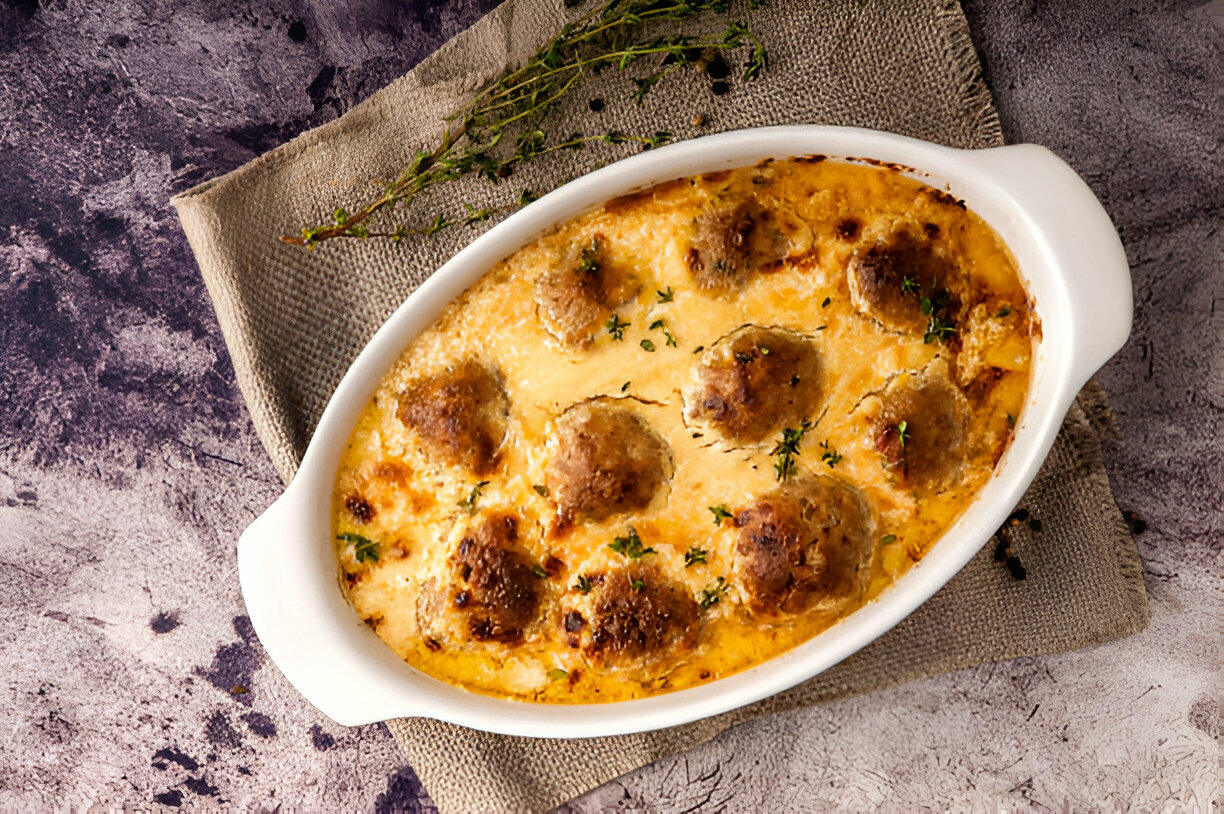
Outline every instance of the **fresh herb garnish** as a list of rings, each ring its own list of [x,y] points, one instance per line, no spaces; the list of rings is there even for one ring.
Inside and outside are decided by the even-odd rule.
[[[881,536],[879,541],[881,545],[887,545],[892,543],[896,541],[897,537],[895,534],[886,534]]]
[[[630,587],[635,592],[641,592],[646,588],[644,580],[634,578],[630,578]]]
[[[546,498],[550,496],[550,492],[547,486],[542,484],[534,484],[532,487],[534,491],[542,497]]]
[[[545,579],[548,575],[546,571],[541,565],[537,564],[532,567],[532,572],[534,576],[540,579]]]
[[[796,457],[800,454],[799,447],[806,432],[811,426],[810,422],[805,421],[798,429],[790,428],[785,428],[779,441],[773,448],[769,454],[777,458],[774,467],[777,481],[784,481],[797,471]]]
[[[708,562],[708,551],[692,545],[685,553],[685,568],[690,567],[695,564],[703,564]]]
[[[1011,307],[1006,305],[1001,307],[997,313],[997,318],[1003,318],[1009,316],[1011,313]]]
[[[589,274],[599,271],[599,264],[597,258],[598,253],[601,247],[598,239],[596,238],[589,247],[582,249],[578,269],[578,273]]]
[[[828,438],[819,445],[824,451],[821,456],[821,461],[827,464],[829,468],[833,468],[845,457],[830,447]]]
[[[902,280],[900,288],[902,294],[917,294],[919,291],[919,287],[917,282],[913,277],[905,276]]]
[[[551,681],[560,681],[568,678],[569,674],[567,671],[561,668],[552,668],[547,673],[547,678]]]
[[[579,575],[575,584],[574,588],[584,595],[589,594],[593,587],[593,582],[585,575]]]
[[[475,514],[478,501],[482,494],[483,487],[488,485],[490,481],[479,481],[471,490],[467,497],[457,503],[457,505],[469,514]]]
[[[1014,428],[1017,422],[1017,418],[1014,414],[1008,413],[1006,417],[1008,426],[1010,428]]]
[[[626,392],[630,386],[631,382],[627,381],[621,386],[620,391],[622,392]]]
[[[337,535],[337,540],[354,545],[354,558],[360,563],[379,561],[380,556],[380,543],[355,533],[345,532]]]
[[[821,308],[824,308],[831,304],[831,299],[830,297],[826,297],[822,302],[821,304]]]
[[[646,555],[657,553],[652,547],[643,548],[642,540],[634,528],[630,525],[626,537],[617,536],[609,546],[614,551],[624,555],[633,560],[637,560]]]
[[[949,335],[955,332],[955,327],[953,323],[945,321],[944,319],[936,315],[932,315],[930,319],[924,335],[924,344],[930,344],[936,341],[942,341]]]
[[[712,606],[718,603],[721,597],[729,588],[729,586],[723,577],[718,577],[713,587],[709,589],[703,589],[698,603],[701,611],[706,611]]]
[[[904,449],[909,439],[908,421],[903,420],[896,425],[896,429],[898,434],[900,448]]]
[[[714,514],[714,525],[720,525],[724,519],[731,519],[733,516],[728,507],[724,504],[716,506],[708,507],[708,510]]]
[[[642,339],[639,344],[642,348],[648,352],[654,352],[656,348],[653,342],[649,339]]]
[[[700,353],[705,350],[705,346],[703,345],[698,345],[693,351],[694,355]]]
[[[673,289],[668,285],[664,290],[656,291],[658,303],[668,303],[674,301],[674,294]]]
[[[448,117],[436,147],[418,152],[411,162],[382,186],[380,195],[354,212],[334,209],[330,222],[302,229],[299,235],[281,236],[282,241],[311,248],[329,239],[382,237],[398,242],[411,235],[431,232],[465,220],[437,215],[427,227],[393,220],[429,189],[473,174],[496,182],[511,176],[519,166],[556,151],[582,149],[590,144],[635,142],[646,148],[661,146],[673,137],[668,131],[639,134],[604,132],[550,136],[539,128],[549,112],[580,83],[581,78],[610,68],[626,72],[641,65],[650,65],[643,75],[629,77],[636,87],[635,98],[639,103],[665,76],[709,59],[710,53],[728,53],[744,48],[748,50],[742,81],[754,81],[767,66],[768,54],[757,36],[744,23],[734,22],[703,36],[685,32],[679,23],[707,12],[725,13],[730,5],[724,0],[607,0],[567,25],[522,65],[481,89],[466,105]]]
[[[620,320],[619,315],[613,314],[605,323],[604,327],[611,336],[613,340],[618,341],[623,340],[624,328],[631,326],[630,322]]]
[[[648,327],[649,330],[655,330],[664,327],[664,320],[661,318],[653,321]]]

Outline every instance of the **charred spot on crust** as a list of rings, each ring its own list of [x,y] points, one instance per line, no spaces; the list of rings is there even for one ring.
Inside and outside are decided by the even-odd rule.
[[[960,308],[959,290],[961,274],[953,262],[935,249],[930,240],[913,237],[908,231],[895,233],[887,242],[879,242],[854,254],[848,266],[848,282],[853,306],[860,314],[874,319],[889,330],[914,333],[930,332],[932,325],[936,325],[935,339],[944,340],[948,332],[942,329],[955,324]]]
[[[535,283],[535,296],[539,319],[549,333],[567,347],[580,347],[590,343],[614,309],[634,296],[640,287],[639,280],[612,262],[604,235],[597,234],[587,243],[574,247],[558,266],[540,276]]]
[[[849,241],[853,241],[858,237],[861,226],[860,222],[854,218],[844,218],[836,224],[836,229],[839,237],[844,240]]]
[[[788,252],[788,242],[775,222],[774,214],[754,200],[751,199],[715,210],[697,218],[691,247],[686,252],[684,259],[694,280],[700,289],[717,293],[730,293],[744,285],[753,274],[778,268]]]
[[[854,486],[834,477],[814,476],[791,483],[764,496],[735,515],[734,524],[738,531],[734,563],[750,609],[756,614],[797,613],[819,606],[830,606],[855,596],[865,585],[874,539],[874,520],[862,495]]]
[[[719,340],[701,355],[697,370],[697,383],[685,393],[686,419],[716,428],[724,437],[737,442],[754,443],[763,440],[780,424],[798,424],[815,413],[821,393],[821,364],[819,352],[811,341],[789,329],[743,326]]]
[[[464,615],[467,628],[472,638],[480,641],[521,642],[524,629],[536,619],[541,601],[541,587],[529,559],[516,548],[519,537],[518,520],[514,515],[501,514],[487,517],[466,531],[449,561],[452,579],[450,591],[452,606]]]
[[[428,452],[469,469],[477,475],[489,474],[498,463],[498,451],[506,432],[508,400],[500,372],[472,359],[466,359],[441,373],[427,378],[407,388],[399,397],[397,416],[404,424],[416,432]]]
[[[606,579],[590,594],[586,616],[586,630],[582,635],[583,647],[588,656],[608,662],[638,662],[647,657],[673,652],[676,647],[690,644],[695,640],[698,615],[697,603],[685,589],[671,582],[656,568],[645,566],[632,566],[609,574]]]
[[[881,408],[874,420],[872,440],[885,465],[901,482],[920,489],[937,489],[952,481],[959,473],[964,461],[969,409],[964,396],[951,382],[941,376],[926,376],[918,381],[889,387],[881,397]]]
[[[562,526],[576,519],[602,520],[613,515],[645,508],[671,473],[670,450],[643,418],[629,409],[598,401],[591,401],[572,406],[556,420],[557,452],[546,468],[546,485],[556,501]]]

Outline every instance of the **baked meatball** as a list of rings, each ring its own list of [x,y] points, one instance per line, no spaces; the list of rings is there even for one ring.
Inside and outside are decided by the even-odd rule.
[[[821,364],[819,352],[810,340],[788,329],[744,326],[719,340],[702,354],[697,367],[695,384],[685,390],[685,418],[689,423],[711,428],[729,440],[740,443],[762,442],[783,424],[797,426],[817,412],[821,395]]]
[[[719,208],[701,216],[696,220],[691,246],[686,252],[685,261],[694,280],[700,289],[720,294],[733,292],[741,287],[756,273],[776,269],[788,254],[788,242],[776,223],[774,214],[752,198],[744,201]]]
[[[611,260],[605,236],[597,234],[586,244],[573,248],[557,266],[539,277],[534,285],[538,316],[545,329],[563,345],[576,348],[589,344],[618,306],[632,298],[640,288],[639,279]]]
[[[920,376],[906,376],[890,385],[880,396],[880,408],[873,419],[872,440],[886,467],[902,483],[919,490],[937,491],[955,481],[961,472],[966,455],[966,443],[969,409],[965,397],[944,375],[924,374]]]
[[[755,503],[737,512],[733,520],[737,531],[734,566],[750,610],[758,614],[799,613],[812,609],[831,609],[859,594],[869,577],[869,567],[875,536],[875,521],[859,489],[836,477],[812,476],[790,483],[758,499]]]
[[[562,619],[564,634],[572,646],[580,647],[592,659],[604,662],[634,664],[672,651],[679,646],[691,645],[695,641],[698,610],[696,601],[684,588],[670,581],[656,567],[638,564],[601,575],[587,595],[575,594],[566,597]]]
[[[602,520],[614,515],[641,509],[650,504],[656,492],[671,475],[671,455],[668,446],[636,412],[605,400],[592,400],[569,407],[556,421],[556,451],[545,472],[546,484],[558,507],[560,526],[565,527],[576,519]]]
[[[416,432],[427,452],[453,464],[465,467],[477,475],[487,475],[497,466],[499,449],[505,436],[509,405],[500,371],[469,358],[448,367],[444,372],[426,378],[408,387],[399,397],[397,415],[405,425]]]
[[[511,514],[499,513],[481,519],[463,531],[447,563],[448,578],[443,590],[434,589],[434,595],[420,606],[418,615],[422,628],[431,634],[446,639],[445,632],[448,628],[464,639],[510,643],[520,642],[526,629],[538,618],[544,587],[531,561],[519,548],[519,519]]]
[[[960,306],[961,272],[928,238],[918,238],[902,230],[888,239],[856,252],[848,265],[848,283],[853,305],[860,314],[872,318],[889,330],[930,335],[932,339],[946,340],[957,319]]]

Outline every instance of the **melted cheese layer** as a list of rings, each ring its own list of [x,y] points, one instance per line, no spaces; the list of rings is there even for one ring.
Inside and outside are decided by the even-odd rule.
[[[798,645],[878,595],[924,554],[976,495],[1006,448],[1027,391],[1032,349],[1040,330],[1008,249],[982,220],[942,193],[892,169],[846,162],[796,160],[684,179],[615,201],[563,225],[494,267],[406,348],[363,412],[349,440],[336,478],[333,515],[342,587],[355,610],[409,665],[471,691],[529,701],[569,704],[625,700],[693,686],[743,670]],[[830,474],[858,488],[872,511],[876,539],[863,589],[838,607],[778,615],[753,614],[736,573],[738,521],[711,512],[722,506],[733,516],[778,487],[776,433],[762,443],[737,444],[686,423],[684,393],[692,385],[705,349],[744,324],[785,328],[807,339],[820,352],[822,403],[813,405],[790,478]],[[555,422],[565,409],[596,396],[639,414],[671,450],[672,475],[647,507],[557,532],[557,508],[544,485],[548,463],[556,453]],[[608,545],[632,527],[655,552],[640,560],[699,600],[715,590],[718,600],[701,611],[695,643],[625,664],[594,658],[565,634],[562,609],[573,604],[579,575],[612,573],[629,561]],[[539,618],[515,642],[471,640],[453,620],[422,631],[422,597],[449,583],[456,541],[468,525],[502,511],[518,516],[523,557],[535,563],[557,562],[542,576]],[[398,416],[399,397],[411,385],[469,357],[500,369],[509,403],[506,434],[494,474],[481,477],[438,457]],[[854,306],[847,277],[853,263],[900,232],[916,234],[966,276],[955,333],[896,332]],[[966,438],[953,481],[930,490],[911,487],[882,450],[881,423],[892,389],[932,377],[951,382],[968,407]],[[601,328],[588,346],[564,346],[546,330],[537,311],[535,282],[597,237],[606,253],[641,282],[637,294],[613,310],[625,327],[620,341]],[[786,242],[780,266],[755,274],[731,294],[702,291],[694,282],[690,252],[699,219],[726,201],[757,200]],[[685,552],[695,547],[707,552],[706,561],[686,565]]]

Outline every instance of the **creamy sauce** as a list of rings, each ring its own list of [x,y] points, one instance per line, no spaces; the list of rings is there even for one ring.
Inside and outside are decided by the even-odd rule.
[[[892,169],[826,160],[779,162],[675,182],[617,201],[565,224],[494,267],[410,345],[384,378],[353,431],[337,475],[332,509],[342,587],[355,610],[409,664],[436,678],[485,694],[550,703],[616,701],[681,689],[732,674],[793,648],[879,594],[926,552],[974,498],[1006,448],[1027,392],[1030,358],[1039,330],[1009,250],[983,221],[944,194]],[[823,375],[820,404],[813,406],[792,479],[813,473],[835,476],[857,487],[872,509],[875,541],[862,589],[837,608],[766,617],[750,614],[735,565],[738,528],[734,516],[717,522],[712,507],[725,507],[732,515],[778,487],[774,434],[760,444],[738,445],[689,425],[684,396],[706,348],[745,323],[787,328],[808,339],[819,350]],[[566,408],[596,395],[637,412],[669,447],[674,471],[647,507],[558,532],[556,503],[541,485],[556,447],[554,422]],[[610,664],[573,645],[563,629],[562,608],[580,575],[609,572],[627,561],[608,545],[631,526],[655,552],[641,559],[698,599],[724,579],[717,602],[701,611],[695,643],[628,664]],[[446,583],[456,542],[468,525],[499,510],[519,516],[522,555],[534,563],[554,562],[539,582],[544,593],[537,620],[517,642],[471,640],[457,633],[443,641],[421,630],[421,591]],[[888,330],[853,304],[846,274],[855,257],[900,231],[907,229],[943,252],[970,280],[952,338]],[[483,477],[438,456],[398,417],[399,396],[416,382],[468,357],[499,368],[510,407],[496,470]],[[925,377],[945,377],[965,395],[969,418],[956,480],[936,490],[914,490],[880,451],[880,417],[888,390]],[[601,327],[588,346],[564,346],[546,330],[537,312],[535,281],[599,235],[607,255],[641,281],[637,295],[613,310],[626,326],[619,341]],[[698,289],[687,257],[698,217],[721,201],[747,196],[761,203],[786,241],[785,259],[778,268],[756,274],[728,296]],[[707,562],[686,565],[684,553],[695,546],[707,552]]]

